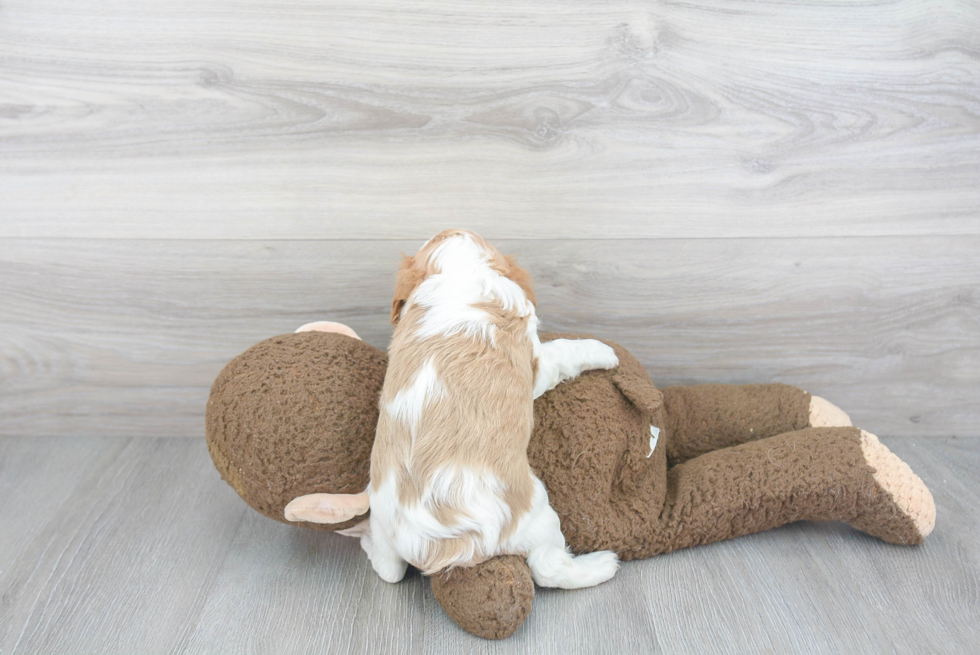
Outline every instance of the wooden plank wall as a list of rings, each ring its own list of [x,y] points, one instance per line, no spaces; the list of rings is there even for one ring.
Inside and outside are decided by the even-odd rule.
[[[473,228],[519,258],[535,276],[545,328],[589,332],[624,343],[646,365],[658,384],[775,381],[793,383],[838,402],[861,426],[885,436],[980,436],[980,5],[974,2],[639,2],[569,3],[544,0],[493,3],[231,0],[129,1],[10,0],[0,13],[0,435],[201,436],[207,388],[225,361],[261,339],[323,317],[345,321],[380,348],[391,334],[386,319],[396,259],[445,226]]]

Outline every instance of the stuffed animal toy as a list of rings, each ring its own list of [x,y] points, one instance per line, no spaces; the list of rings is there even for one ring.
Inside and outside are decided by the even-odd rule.
[[[576,554],[611,549],[625,561],[754,533],[799,520],[838,520],[892,544],[917,545],[934,529],[935,506],[930,492],[910,468],[869,433],[851,426],[847,415],[830,403],[786,384],[708,385],[657,389],[640,363],[619,345],[610,342],[621,362],[617,369],[592,371],[559,385],[534,402],[535,425],[528,452],[531,466],[545,484],[568,544]],[[378,414],[378,400],[386,369],[386,353],[361,341],[348,326],[324,322],[260,342],[229,363],[214,382],[207,409],[206,426],[208,449],[220,474],[250,506],[272,519],[285,522],[287,504],[310,494],[335,494],[355,501],[333,524],[293,523],[355,536],[364,529],[368,508],[357,500],[367,485],[370,455]],[[524,559],[505,555],[472,567],[453,569],[431,576],[431,588],[439,603],[461,627],[477,636],[496,639],[513,634],[530,612],[535,587]],[[541,340],[585,336],[549,334]]]

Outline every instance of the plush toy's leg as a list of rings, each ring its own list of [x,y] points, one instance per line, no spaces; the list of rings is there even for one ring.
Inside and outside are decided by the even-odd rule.
[[[682,462],[711,451],[810,427],[838,427],[851,425],[849,417],[831,403],[797,388],[783,384],[738,385],[709,384],[663,389],[668,461],[672,464]]]
[[[535,587],[530,570],[523,557],[509,555],[494,558],[472,567],[459,567],[431,576],[431,586],[434,596],[450,617],[465,630],[477,636],[488,639],[502,639],[512,634],[523,622],[531,610],[535,593]]]
[[[856,428],[810,428],[708,453],[668,470],[668,494],[659,526],[648,535],[646,547],[637,550],[642,557],[758,532],[799,520],[839,520],[893,544],[918,544],[933,530],[936,509],[930,492],[908,466],[870,434]]]

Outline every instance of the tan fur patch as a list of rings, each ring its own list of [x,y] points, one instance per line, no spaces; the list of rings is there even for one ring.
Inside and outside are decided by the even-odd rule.
[[[426,266],[418,266],[418,256],[410,257],[403,254],[401,263],[396,280],[396,287],[392,303],[391,320],[392,325],[397,324],[402,310],[411,294],[424,280],[427,275],[431,273]]]
[[[517,265],[515,256],[502,256],[497,252],[497,256],[491,264],[491,268],[499,273],[515,282],[522,290],[527,298],[536,306],[536,296],[532,287],[532,279],[529,272]]]
[[[415,257],[403,259],[392,309],[392,321],[397,325],[389,349],[389,364],[381,399],[381,411],[371,461],[371,479],[380,482],[394,474],[400,503],[407,507],[419,502],[436,473],[450,464],[477,473],[493,473],[503,484],[504,502],[511,508],[511,519],[502,531],[501,542],[511,535],[521,517],[530,509],[534,488],[527,457],[527,448],[533,425],[533,345],[527,334],[527,317],[520,317],[497,302],[477,303],[477,307],[486,312],[494,326],[494,345],[467,335],[437,336],[420,339],[415,335],[427,311],[419,305],[405,306],[415,288],[432,272],[431,253],[441,240],[462,232],[454,229],[437,235]],[[414,441],[410,427],[385,410],[401,391],[409,389],[427,361],[431,363],[445,392],[440,398],[428,399],[417,420]],[[495,554],[475,552],[479,539],[465,536],[433,543],[423,562],[411,562],[428,574],[443,569],[463,552],[474,552],[474,564]],[[516,281],[531,299],[530,276],[476,235],[470,235],[490,252],[492,265],[501,265],[499,272]],[[468,510],[449,499],[432,513],[444,525],[451,526]]]
[[[440,233],[428,241],[415,256],[402,255],[402,260],[396,279],[396,288],[392,302],[391,323],[397,324],[401,311],[414,290],[422,283],[427,276],[437,272],[431,260],[432,253],[442,242],[451,237],[462,235],[468,236],[489,254],[491,259],[490,268],[518,284],[528,299],[536,306],[536,297],[532,285],[532,279],[529,272],[517,265],[515,256],[504,256],[479,235],[465,230],[451,228]]]

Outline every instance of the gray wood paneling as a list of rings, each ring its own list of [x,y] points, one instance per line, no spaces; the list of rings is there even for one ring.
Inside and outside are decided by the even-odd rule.
[[[543,286],[541,313],[553,328],[595,331],[630,346],[660,383],[783,380],[828,396],[875,432],[909,435],[977,434],[977,264],[970,254],[980,230],[980,6],[970,1],[837,4],[813,0],[791,3],[646,3],[629,0],[574,5],[548,0],[481,5],[435,0],[412,3],[284,2],[275,0],[147,2],[15,0],[2,6],[0,55],[0,433],[32,435],[199,435],[206,386],[228,358],[260,339],[324,316],[350,322],[374,344],[383,346],[390,332],[384,321],[391,256],[448,225],[465,225],[523,255]]]
[[[414,2],[285,2],[274,0],[149,2],[15,0],[4,3],[0,32],[0,236],[139,238],[422,238],[463,220],[492,238],[722,237],[980,234],[980,5],[970,0],[862,2],[638,2],[569,3],[549,0],[473,3],[426,0]]]
[[[49,652],[229,653],[571,653],[580,652],[973,653],[980,638],[980,551],[976,507],[980,500],[980,439],[884,439],[932,488],[938,511],[937,528],[922,546],[907,548],[885,544],[840,524],[799,523],[756,535],[624,564],[612,582],[578,591],[539,590],[532,613],[518,632],[503,642],[482,641],[458,629],[433,600],[427,579],[414,573],[397,586],[380,582],[354,539],[302,530],[267,520],[246,507],[211,466],[203,440],[100,438],[0,439],[0,464],[0,489],[7,490],[24,484],[23,466],[40,462],[28,482],[34,489],[0,505],[0,597],[4,598],[0,630],[0,652],[11,654]],[[10,542],[8,527],[25,536]]]
[[[647,367],[657,384],[787,382],[825,396],[849,411],[856,423],[878,434],[915,436],[976,435],[980,419],[980,296],[980,238],[890,238],[565,241],[501,241],[502,251],[516,254],[535,277],[543,329],[592,333],[621,342]],[[192,241],[0,239],[0,393],[1,433],[15,435],[112,435],[201,436],[207,389],[224,363],[254,343],[312,320],[333,319],[349,323],[369,342],[384,349],[391,331],[386,318],[400,250],[412,252],[419,242]]]

